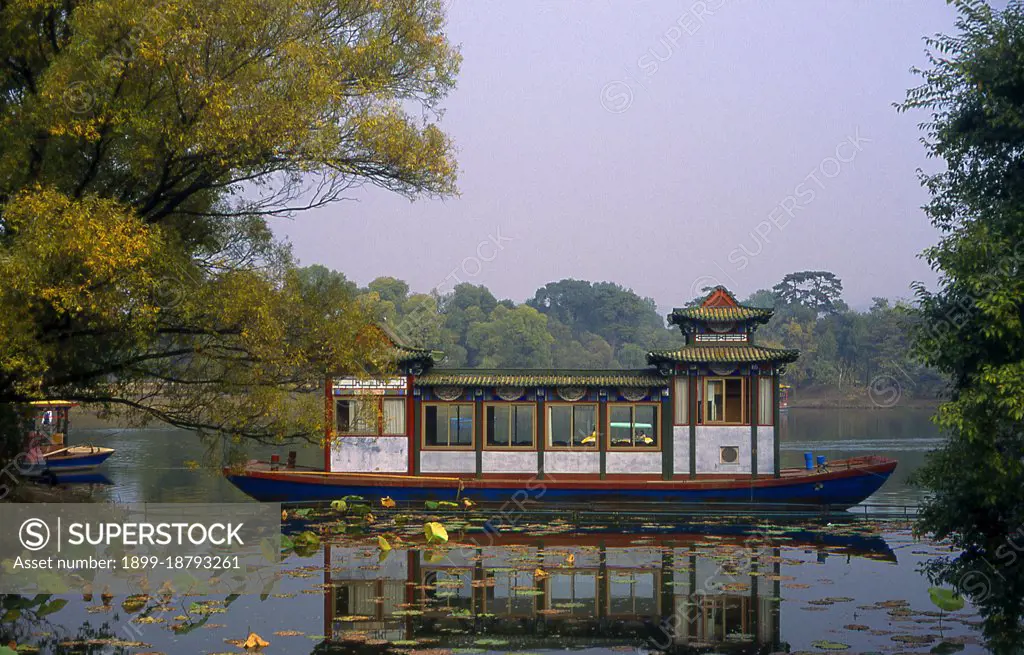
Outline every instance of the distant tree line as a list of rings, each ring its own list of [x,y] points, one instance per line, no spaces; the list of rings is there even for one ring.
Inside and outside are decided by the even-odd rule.
[[[677,328],[669,328],[654,301],[615,283],[566,279],[543,286],[523,304],[497,299],[485,286],[462,283],[447,295],[411,293],[408,283],[392,277],[379,277],[362,288],[321,266],[305,268],[306,275],[314,277],[337,276],[370,314],[385,321],[411,344],[445,351],[443,367],[608,369],[643,367],[648,350],[680,347],[685,340]],[[789,274],[771,289],[759,290],[740,302],[775,309],[775,318],[757,331],[756,338],[763,345],[800,349],[802,357],[787,369],[785,380],[796,387],[825,386],[842,391],[865,387],[881,376],[897,380],[904,394],[930,398],[942,392],[942,380],[937,374],[912,360],[908,333],[913,316],[907,304],[876,297],[869,311],[852,311],[842,299],[842,281],[827,271],[806,271]]]

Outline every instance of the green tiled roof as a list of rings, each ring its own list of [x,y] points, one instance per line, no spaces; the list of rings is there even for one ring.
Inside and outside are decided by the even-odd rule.
[[[739,322],[753,320],[760,322],[767,322],[773,314],[772,310],[741,305],[734,306],[698,307],[675,308],[669,316],[669,323],[676,324],[692,321],[721,322]]]
[[[550,386],[623,387],[663,387],[669,383],[669,379],[649,370],[556,370],[534,369],[435,369],[415,379],[416,386],[521,386],[525,387]]]
[[[685,363],[728,363],[793,362],[799,357],[799,351],[794,350],[771,348],[753,345],[694,345],[671,351],[665,350],[649,352],[647,356],[648,362],[652,364],[665,361]]]
[[[400,364],[408,362],[425,360],[433,362],[435,355],[442,354],[437,351],[432,351],[428,349],[406,346],[394,345],[393,350],[396,363]]]

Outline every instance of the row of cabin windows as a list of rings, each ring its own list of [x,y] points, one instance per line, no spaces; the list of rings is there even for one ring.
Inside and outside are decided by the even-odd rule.
[[[336,427],[339,434],[406,435],[406,401],[402,398],[375,397],[338,400],[336,407]],[[697,382],[697,425],[749,424],[750,379],[746,377],[698,377]],[[551,404],[547,406],[548,446],[555,448],[597,448],[597,405],[586,403],[569,404]],[[500,448],[535,448],[535,406],[531,404],[490,404],[485,407],[486,446]],[[609,444],[613,447],[636,448],[658,448],[657,408],[655,404],[609,404]],[[424,444],[428,446],[471,446],[473,442],[473,406],[470,402],[449,404],[424,404]],[[757,379],[758,409],[758,425],[773,424],[774,406],[772,377],[760,375]],[[678,425],[689,424],[689,378],[677,378],[675,382],[674,422]]]
[[[750,425],[749,415],[751,387],[750,377],[697,377],[696,382],[697,393],[696,412],[696,423],[700,425]],[[773,378],[769,376],[758,376],[756,384],[757,402],[757,425],[772,425],[774,416]],[[676,378],[674,393],[675,402],[674,413],[674,421],[676,425],[685,425],[689,423],[690,402],[688,389],[690,382],[690,378]]]
[[[598,446],[598,405],[586,403],[550,404],[546,407],[546,447],[550,449],[583,450],[596,450]],[[484,425],[485,447],[497,449],[536,449],[536,406],[532,404],[509,404],[485,404],[484,409]],[[659,407],[655,404],[608,404],[608,446],[612,449],[635,449],[656,450],[660,448],[658,416]],[[425,403],[423,407],[423,447],[428,448],[474,448],[474,405],[470,403]]]

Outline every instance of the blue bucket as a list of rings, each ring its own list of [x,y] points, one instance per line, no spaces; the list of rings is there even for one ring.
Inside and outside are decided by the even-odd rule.
[[[813,452],[809,451],[804,453],[805,462],[805,466],[807,470],[814,470],[814,456]]]
[[[827,461],[825,455],[818,455],[817,458],[817,464],[820,468],[825,466]]]

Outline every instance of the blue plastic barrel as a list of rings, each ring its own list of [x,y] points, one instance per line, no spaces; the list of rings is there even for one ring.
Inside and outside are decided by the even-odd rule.
[[[810,451],[804,452],[805,464],[806,469],[810,470],[814,470],[814,454]]]
[[[818,455],[817,458],[817,466],[822,467],[826,465],[826,456],[824,455]]]

